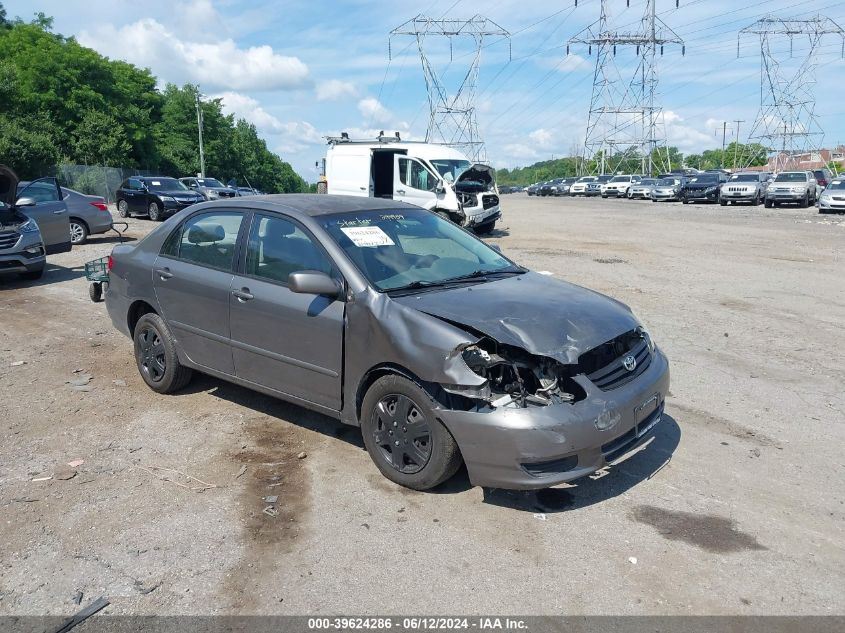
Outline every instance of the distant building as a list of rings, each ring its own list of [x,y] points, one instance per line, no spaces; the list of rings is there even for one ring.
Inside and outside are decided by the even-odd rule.
[[[838,164],[837,171],[841,173],[845,171],[845,146],[840,145],[833,149],[821,149],[816,151],[801,153],[780,152],[769,158],[767,165],[747,168],[752,171],[774,171],[776,165],[782,165],[781,171],[788,170],[809,170],[825,168],[831,162]]]

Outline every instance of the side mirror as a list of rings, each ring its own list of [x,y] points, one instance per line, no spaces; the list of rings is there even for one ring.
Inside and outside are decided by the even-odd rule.
[[[441,182],[436,185],[434,190],[436,194],[441,194],[446,192],[446,188],[442,182]]]
[[[36,206],[36,202],[33,198],[29,197],[21,197],[16,202],[16,207],[31,207]]]
[[[295,293],[306,294],[323,295],[334,299],[339,296],[341,289],[338,283],[325,273],[312,270],[305,270],[291,273],[288,278],[288,282],[290,290]]]

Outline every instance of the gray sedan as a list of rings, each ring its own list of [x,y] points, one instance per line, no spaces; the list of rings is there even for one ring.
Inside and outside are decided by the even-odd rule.
[[[660,421],[669,385],[668,361],[626,305],[596,292],[526,270],[451,222],[418,207],[386,199],[316,195],[272,195],[202,203],[179,212],[137,244],[114,247],[106,303],[113,325],[133,339],[135,359],[142,378],[153,391],[169,394],[186,386],[195,370],[307,407],[361,428],[364,444],[379,470],[391,480],[410,489],[429,489],[449,479],[464,462],[474,485],[518,489],[543,488],[589,475],[635,445]]]
[[[112,216],[104,198],[100,196],[87,195],[62,186],[63,199],[67,205],[70,218],[70,225],[71,241],[73,245],[80,245],[85,243],[90,235],[105,233],[111,229],[113,224]]]

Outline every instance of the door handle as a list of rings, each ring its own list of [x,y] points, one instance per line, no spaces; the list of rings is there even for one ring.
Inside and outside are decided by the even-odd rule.
[[[407,192],[406,191],[401,189],[400,189],[395,192],[402,195],[403,195]]]
[[[165,268],[155,269],[155,273],[159,275],[162,280],[166,280],[173,277],[173,273],[170,272],[169,268]]]
[[[360,188],[360,190],[363,190],[361,191],[366,190],[367,190],[367,188],[362,186],[358,188]]]
[[[233,290],[232,295],[236,297],[240,302],[244,302],[253,299],[254,295],[250,293],[248,288],[243,288],[239,290]]]
[[[66,213],[66,210],[56,210],[52,212],[54,213],[52,214],[59,215]]]

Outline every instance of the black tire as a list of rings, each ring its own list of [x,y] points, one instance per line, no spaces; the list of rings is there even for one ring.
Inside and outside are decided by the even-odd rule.
[[[36,280],[41,279],[45,271],[45,266],[37,270],[25,272],[19,274],[22,279],[27,280]]]
[[[726,200],[719,200],[720,207],[721,206],[727,206],[727,204],[728,204]]]
[[[155,202],[151,202],[148,208],[148,213],[150,221],[158,222],[162,220],[162,213],[161,208],[159,204]]]
[[[766,198],[765,200],[764,198],[764,207],[767,208],[771,208],[772,206],[772,201]]]
[[[755,197],[752,202],[752,206],[759,206],[760,202],[760,198],[759,193],[758,191],[755,195]]]
[[[98,282],[93,282],[89,284],[89,297],[91,301],[97,303],[102,302],[103,298],[103,290],[102,283]]]
[[[120,200],[117,205],[118,213],[121,218],[126,218],[130,216],[128,207],[128,203],[124,200]]]
[[[71,244],[74,246],[82,245],[87,242],[89,235],[89,230],[85,222],[77,218],[70,218],[70,226]]]
[[[801,208],[808,208],[810,205],[810,196],[809,191],[805,193],[805,195],[803,199],[799,204],[800,209]]]
[[[491,233],[494,229],[495,225],[495,221],[491,222],[483,223],[473,228],[474,232],[478,235],[483,235]]]
[[[193,373],[191,369],[181,365],[175,349],[174,338],[165,321],[156,313],[147,313],[140,318],[133,333],[134,349],[137,367],[145,383],[156,392],[165,394],[177,391],[189,383]]]
[[[449,432],[436,418],[431,397],[416,384],[401,376],[389,375],[379,379],[369,388],[362,403],[361,424],[363,439],[368,452],[378,468],[385,477],[402,486],[417,490],[428,490],[451,478],[460,467],[462,460],[458,446]],[[402,451],[399,455],[399,464],[393,465],[398,442]]]
[[[686,198],[682,198],[682,200],[681,200],[684,205],[685,203],[685,205],[689,203],[689,202]]]

